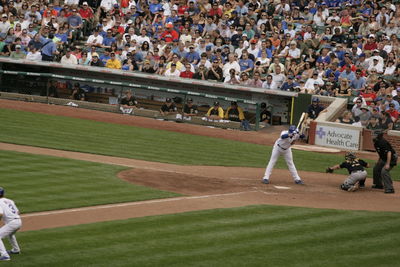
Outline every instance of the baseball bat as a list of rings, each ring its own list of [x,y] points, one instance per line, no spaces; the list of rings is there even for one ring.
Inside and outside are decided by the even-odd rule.
[[[300,132],[301,132],[301,128],[302,124],[303,121],[305,116],[305,112],[303,112],[298,123],[297,128],[299,131]]]

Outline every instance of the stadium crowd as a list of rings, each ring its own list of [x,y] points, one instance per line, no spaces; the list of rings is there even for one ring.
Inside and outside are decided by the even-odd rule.
[[[77,64],[157,74],[166,76],[206,80],[264,88],[268,90],[281,90],[351,98],[356,104],[350,119],[342,117],[341,122],[345,123],[358,118],[364,126],[368,125],[371,117],[384,121],[388,117],[395,126],[400,112],[397,93],[400,88],[399,74],[400,32],[400,3],[392,1],[336,0],[307,1],[303,0],[214,0],[86,0],[44,1],[2,0],[0,4],[0,56],[37,61],[57,61],[63,64]]]

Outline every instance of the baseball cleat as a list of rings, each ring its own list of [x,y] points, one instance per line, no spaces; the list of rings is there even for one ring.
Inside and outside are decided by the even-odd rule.
[[[372,185],[372,188],[375,189],[383,189],[383,186],[381,185],[374,185],[376,184]]]
[[[269,182],[270,184],[269,179],[262,179],[262,183],[267,184],[269,184]]]
[[[359,188],[358,184],[354,185],[347,189],[349,190],[346,191],[350,192],[353,192],[358,190]]]
[[[304,185],[304,182],[301,180],[295,180],[295,184]]]
[[[1,256],[0,259],[0,261],[10,261],[10,257],[8,256]]]
[[[384,193],[389,194],[395,193],[394,189],[387,189],[389,190],[385,190]]]
[[[7,253],[10,254],[20,254],[21,252],[20,251],[16,251],[8,250]]]

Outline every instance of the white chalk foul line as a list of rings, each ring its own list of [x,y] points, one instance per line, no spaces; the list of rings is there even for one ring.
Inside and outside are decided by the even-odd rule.
[[[164,199],[151,200],[147,201],[133,202],[116,204],[104,205],[95,206],[72,209],[59,210],[46,212],[41,212],[35,213],[25,214],[20,217],[24,218],[59,214],[77,212],[83,211],[94,210],[113,208],[117,207],[136,206],[148,204],[179,201],[183,200],[202,199],[216,197],[232,196],[237,195],[249,193],[261,192],[257,190],[252,191],[248,191],[229,193],[198,196],[183,197]]]

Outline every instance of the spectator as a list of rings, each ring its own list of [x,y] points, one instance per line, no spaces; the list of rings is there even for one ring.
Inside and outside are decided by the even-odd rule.
[[[84,90],[80,88],[80,84],[79,83],[75,83],[72,89],[72,92],[71,99],[75,100],[79,100],[84,101],[86,100],[86,94]]]
[[[173,77],[177,78],[180,77],[180,72],[181,71],[177,70],[177,65],[174,63],[172,63],[170,68],[166,70],[164,76],[169,77]]]
[[[368,123],[371,116],[371,112],[369,110],[368,106],[364,105],[362,106],[361,107],[361,114],[357,115],[359,116],[354,116],[354,118],[358,117],[361,124],[363,127],[367,126],[367,122]]]
[[[286,76],[281,72],[281,68],[278,64],[275,68],[275,69],[274,73],[271,74],[273,83],[273,87],[270,89],[275,90],[279,90],[283,84],[286,80]]]
[[[224,117],[224,112],[218,101],[216,101],[213,106],[208,111],[206,115],[208,120],[218,120],[218,121],[223,119]]]
[[[22,52],[21,45],[16,45],[15,47],[15,51],[12,51],[10,55],[10,58],[15,59],[25,59],[26,56],[25,53]]]
[[[359,116],[362,112],[361,108],[364,107],[362,98],[357,98],[355,103],[357,104],[353,105],[352,109],[351,111],[354,117]]]
[[[61,62],[60,63],[64,65],[77,65],[78,63],[78,61],[75,55],[73,54],[72,53],[71,49],[67,49],[66,54],[61,58]]]
[[[272,75],[268,75],[266,79],[266,81],[264,81],[262,86],[264,89],[273,90],[273,88],[276,88],[276,86],[273,81],[273,77]]]
[[[140,71],[147,73],[155,73],[154,67],[152,66],[150,61],[148,60],[144,60],[144,64],[142,70]]]
[[[231,54],[228,55],[228,62],[224,64],[223,69],[223,77],[225,78],[231,74],[230,70],[233,69],[235,70],[235,73],[240,73],[240,66],[236,60],[235,57],[235,55],[231,53]]]
[[[83,26],[83,23],[82,18],[79,14],[77,9],[73,7],[71,16],[68,17],[67,21],[69,26],[72,33],[72,42],[73,42],[80,39]]]
[[[376,93],[374,92],[372,87],[368,85],[364,93],[363,90],[360,95],[366,102],[366,103],[369,107],[373,101],[374,101],[376,97]]]
[[[208,70],[207,75],[207,80],[214,81],[221,81],[223,77],[223,71],[221,67],[219,66],[219,62],[216,58],[215,60],[214,58],[213,63]]]
[[[91,46],[102,47],[103,43],[103,38],[100,34],[99,29],[100,28],[96,27],[92,35],[89,36],[86,42],[87,45]]]
[[[121,64],[120,59],[119,61],[116,57],[116,54],[113,52],[111,52],[110,55],[110,59],[108,59],[105,66],[108,68],[113,69],[121,69]]]
[[[42,60],[42,56],[39,50],[37,50],[33,45],[29,50],[29,51],[26,56],[26,60],[34,61],[39,62]]]
[[[286,91],[294,91],[294,87],[298,86],[298,84],[294,82],[294,78],[293,76],[289,76],[287,81],[282,85],[281,90]]]
[[[381,124],[380,126],[379,116],[372,115],[374,116],[371,116],[366,127],[366,129],[373,131],[373,135],[374,134],[378,132],[382,131]]]
[[[194,75],[193,74],[193,79],[206,80],[207,78],[207,73],[208,71],[206,67],[204,66],[206,65],[200,64],[198,68]]]
[[[185,70],[183,71],[181,71],[180,76],[182,78],[193,78],[194,73],[191,70],[191,65],[190,63],[186,63],[185,66]]]
[[[60,53],[57,49],[57,47],[55,43],[53,41],[54,35],[50,34],[49,33],[48,38],[41,37],[37,37],[40,39],[41,47],[42,61],[53,61],[55,55],[59,55]]]
[[[387,94],[386,97],[386,101],[384,103],[386,112],[390,108],[389,105],[392,104],[393,104],[395,109],[398,110],[400,109],[400,106],[398,101],[394,100],[392,95],[391,94]]]
[[[395,104],[393,103],[388,104],[389,108],[386,112],[389,114],[390,114],[390,116],[394,124],[398,121],[399,114],[398,110],[395,109]]]
[[[394,129],[393,128],[394,124],[390,114],[388,112],[382,111],[382,116],[380,122],[380,123],[382,130],[386,131]]]
[[[349,111],[345,111],[342,115],[342,116],[337,119],[336,122],[339,122],[345,124],[350,124],[350,125],[354,123],[354,121],[352,117],[352,113]]]
[[[229,76],[225,77],[224,82],[224,83],[233,84],[240,84],[241,82],[241,77],[238,76],[235,70],[235,69],[232,68],[229,73]]]
[[[89,64],[91,65],[89,66],[104,67],[104,65],[103,61],[100,60],[99,57],[98,53],[93,53],[92,56],[92,58]]]

